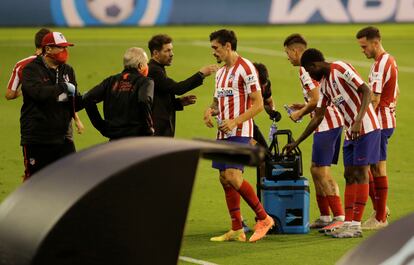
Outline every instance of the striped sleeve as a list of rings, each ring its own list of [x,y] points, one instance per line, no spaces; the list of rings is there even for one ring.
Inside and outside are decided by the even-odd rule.
[[[10,91],[17,91],[18,88],[20,84],[20,82],[19,71],[21,74],[21,68],[23,68],[19,65],[15,65],[15,67],[14,67],[10,78],[7,86],[7,90]]]
[[[342,79],[352,87],[353,89],[358,90],[358,89],[364,82],[361,77],[352,66],[346,63],[338,61],[339,62],[336,62],[339,67],[339,72],[341,73],[338,77]]]
[[[249,61],[243,58],[240,62],[241,65],[244,71],[241,72],[242,77],[247,89],[247,94],[250,94],[254,92],[259,91],[261,90],[259,80],[257,74],[257,72],[253,64]]]
[[[319,83],[315,80],[312,79],[309,74],[304,68],[305,67],[300,67],[300,72],[299,70],[300,77],[300,81],[302,86],[304,90],[308,93],[319,86]]]

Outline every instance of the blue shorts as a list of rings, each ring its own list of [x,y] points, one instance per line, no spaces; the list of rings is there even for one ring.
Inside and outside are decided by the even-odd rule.
[[[376,130],[361,136],[356,140],[344,140],[343,151],[344,166],[362,166],[374,164],[378,163],[380,156],[380,150],[381,130]]]
[[[243,173],[244,169],[244,165],[240,164],[226,164],[222,162],[214,161],[212,163],[212,167],[221,170],[219,171],[223,171],[229,168],[231,168],[240,169]],[[217,139],[218,142],[229,142],[245,144],[249,144],[252,138],[248,137],[233,136],[226,139]]]
[[[330,130],[321,132],[317,132],[313,134],[312,158],[312,162],[319,166],[329,166],[332,164],[337,164],[340,148],[342,129],[342,127],[338,127]]]
[[[394,128],[390,128],[392,129],[383,129],[381,130],[381,134],[380,153],[380,157],[379,161],[386,161],[387,155],[387,150],[388,140],[392,135],[394,131]]]

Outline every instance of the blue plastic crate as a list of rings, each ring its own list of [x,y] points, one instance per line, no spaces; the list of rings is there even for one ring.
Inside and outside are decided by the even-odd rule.
[[[261,182],[261,201],[267,213],[275,219],[277,226],[273,232],[275,233],[298,234],[309,232],[309,201],[310,197],[309,188],[309,182],[306,178],[302,177],[296,180],[270,180],[263,178]]]

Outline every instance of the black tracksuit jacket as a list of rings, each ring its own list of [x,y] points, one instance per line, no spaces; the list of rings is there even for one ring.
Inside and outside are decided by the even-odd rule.
[[[145,136],[153,134],[152,109],[154,82],[149,78],[145,77],[139,73],[137,69],[125,69],[120,73],[109,77],[93,88],[84,95],[83,99],[86,111],[93,125],[102,135],[111,139],[115,139],[132,136]],[[104,120],[99,112],[96,104],[103,101]]]
[[[71,120],[75,112],[83,108],[82,98],[77,89],[76,90],[75,97],[67,96],[67,87],[65,82],[69,82],[77,86],[77,84],[73,68],[67,64],[60,65],[56,70],[47,67],[43,60],[42,56],[39,56],[24,67],[23,71],[22,82],[23,104],[21,110],[20,124],[21,126],[21,145],[34,144],[60,144],[64,143]]]
[[[153,114],[155,130],[155,136],[166,136],[173,137],[175,133],[176,111],[179,110],[183,110],[183,106],[181,104],[179,99],[174,97],[177,95],[182,95],[191,90],[199,86],[203,83],[203,78],[202,74],[198,72],[185,80],[177,82],[167,76],[165,66],[159,63],[154,60],[150,60],[149,65],[149,75],[154,81],[154,97]]]

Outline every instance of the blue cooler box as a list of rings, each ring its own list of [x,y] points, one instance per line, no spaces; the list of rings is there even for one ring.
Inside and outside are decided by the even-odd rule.
[[[306,178],[302,177],[296,180],[270,180],[266,178],[262,178],[261,183],[261,201],[267,213],[273,217],[277,226],[272,232],[276,233],[297,234],[309,233],[309,199],[310,195],[309,190],[309,182]]]

